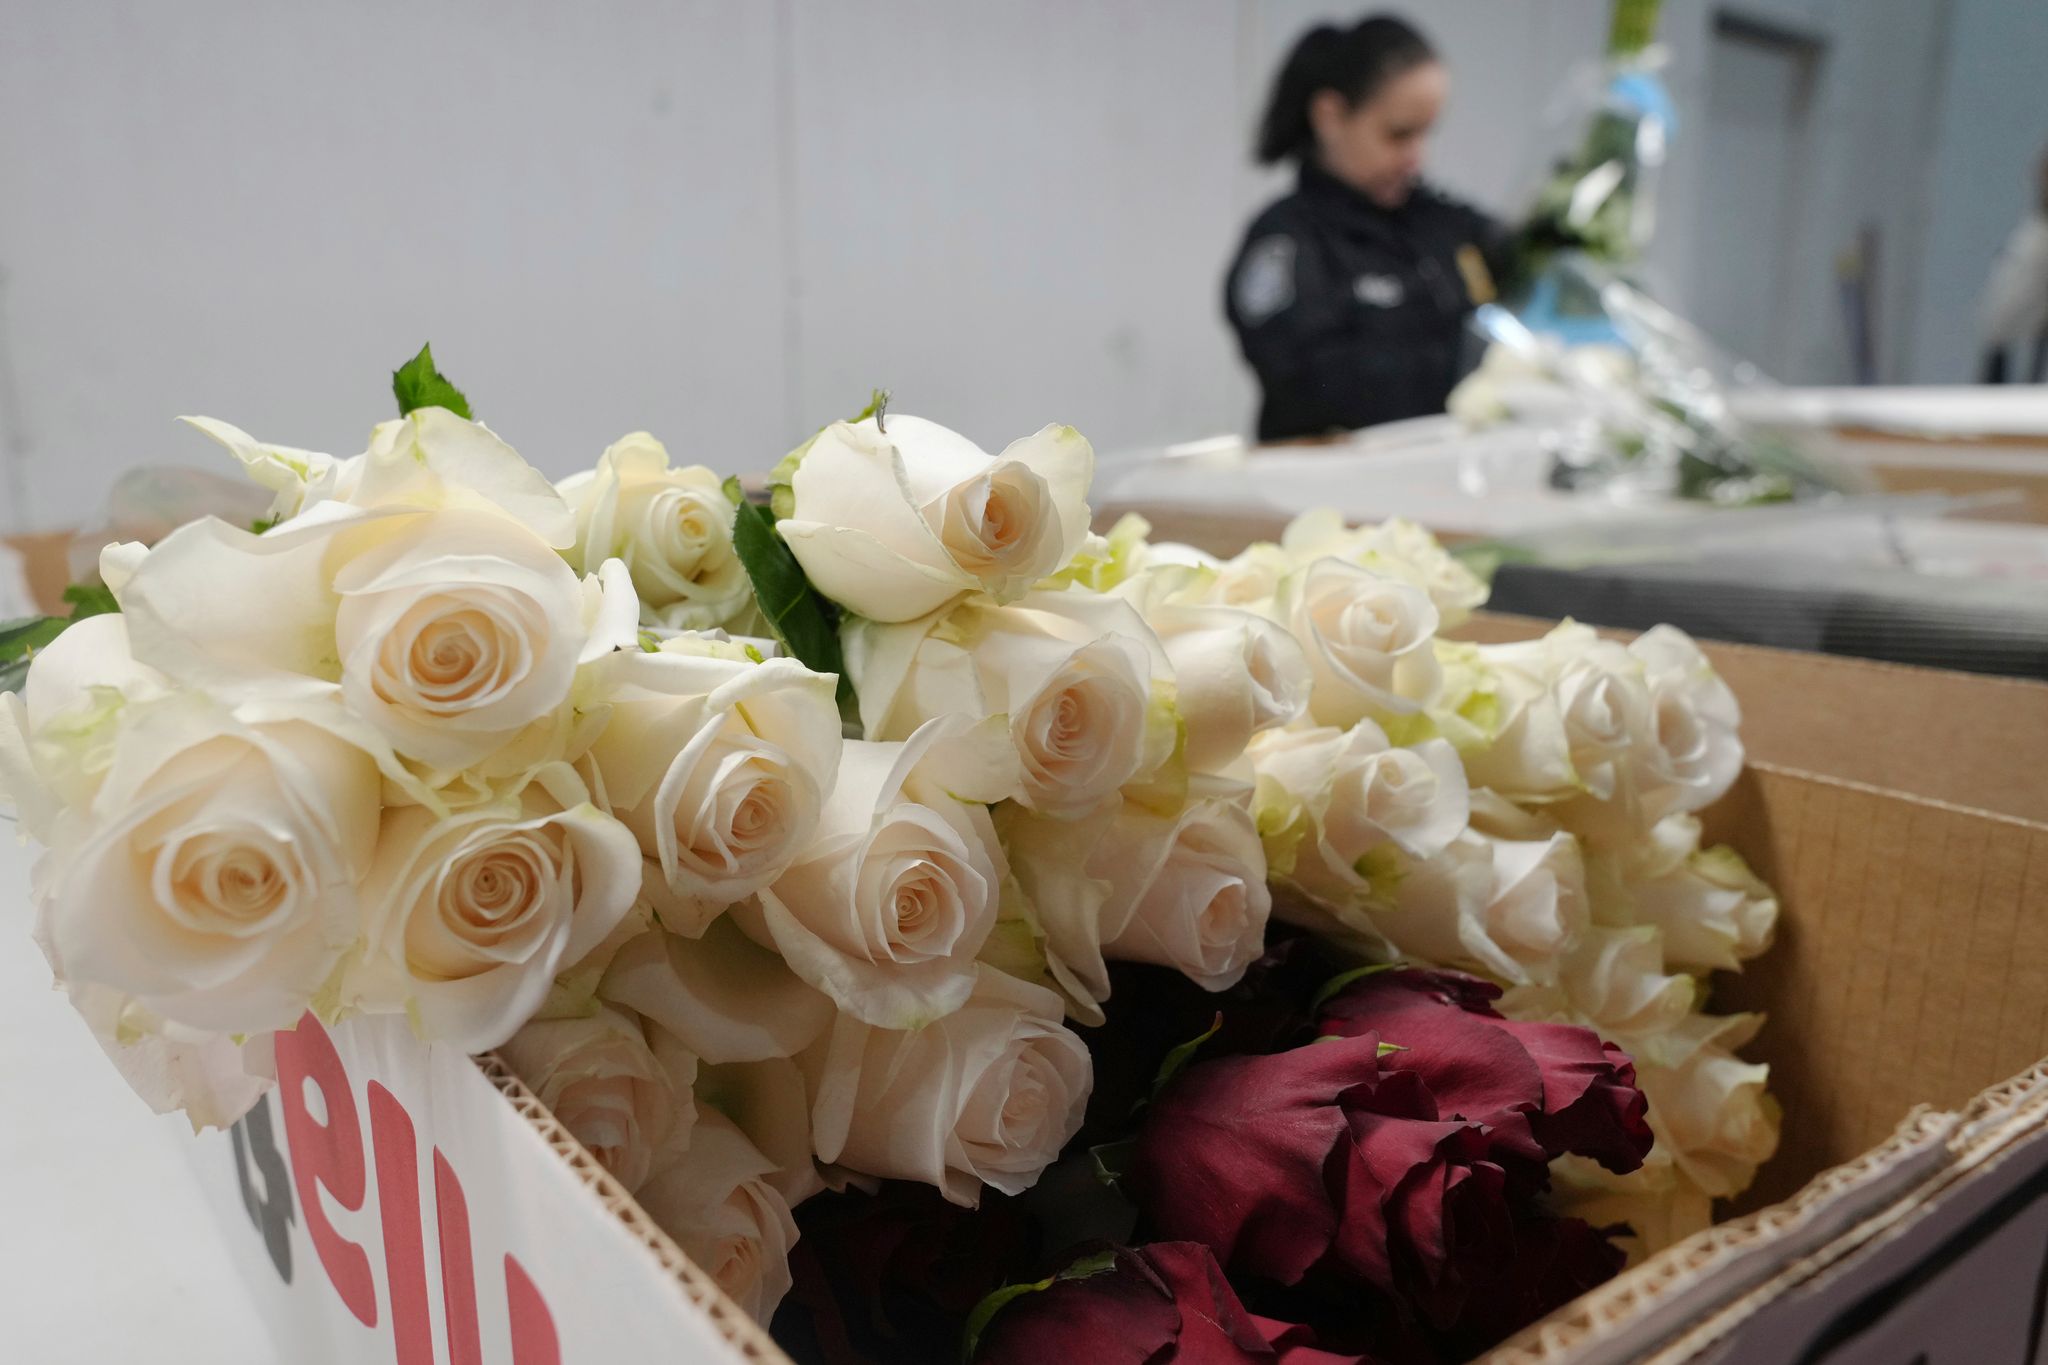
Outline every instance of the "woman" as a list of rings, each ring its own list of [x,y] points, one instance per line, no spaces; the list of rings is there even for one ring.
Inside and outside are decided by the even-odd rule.
[[[1423,36],[1399,19],[1374,15],[1349,28],[1318,26],[1297,43],[1276,80],[1255,148],[1259,163],[1298,162],[1299,187],[1255,218],[1227,278],[1225,311],[1265,392],[1257,430],[1262,441],[1306,437],[1440,411],[1466,366],[1464,318],[1493,292],[1487,258],[1501,243],[1500,230],[1486,217],[1419,184],[1426,143],[1447,94],[1448,74]]]

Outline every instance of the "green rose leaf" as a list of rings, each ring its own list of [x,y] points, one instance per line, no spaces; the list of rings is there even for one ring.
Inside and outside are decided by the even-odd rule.
[[[401,418],[420,408],[439,406],[466,420],[474,420],[467,397],[436,368],[429,344],[424,344],[418,354],[392,374],[393,390]]]
[[[1322,986],[1311,1000],[1311,1013],[1315,1012],[1354,982],[1391,969],[1399,964],[1395,963],[1383,963],[1363,966],[1343,972],[1333,977]]]
[[[1024,1295],[1045,1290],[1057,1282],[1089,1278],[1114,1268],[1117,1253],[1113,1250],[1105,1250],[1079,1258],[1059,1273],[1040,1281],[1004,1286],[985,1296],[969,1315],[963,1332],[962,1365],[970,1365],[977,1353],[981,1337],[997,1313],[1011,1302]]]
[[[814,671],[838,676],[837,698],[842,715],[858,715],[854,694],[845,672],[841,648],[832,610],[808,581],[796,559],[776,530],[771,511],[747,499],[737,477],[727,479],[722,487],[736,511],[733,539],[735,551],[748,575],[760,607],[776,635],[792,656]]]
[[[1222,1012],[1217,1012],[1214,1016],[1210,1027],[1203,1033],[1178,1045],[1166,1054],[1157,1072],[1150,1096],[1156,1097],[1180,1070],[1184,1069],[1200,1047],[1219,1032],[1223,1021]]]

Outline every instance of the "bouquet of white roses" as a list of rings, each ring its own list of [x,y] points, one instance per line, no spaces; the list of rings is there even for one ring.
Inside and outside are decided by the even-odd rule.
[[[881,1354],[914,1357],[930,1332],[990,1359],[1032,1359],[1066,1297],[1136,1277],[1175,1305],[1230,1293],[1226,1314],[1286,1303],[1291,1321],[1248,1316],[1275,1357],[1364,1359],[1377,1332],[1449,1355],[1497,1337],[1619,1266],[1610,1223],[1655,1246],[1704,1221],[1709,1200],[1740,1190],[1776,1136],[1762,1073],[1733,1055],[1755,1021],[1699,1014],[1698,977],[1763,949],[1776,905],[1730,851],[1700,849],[1696,813],[1741,767],[1734,701],[1683,635],[1658,630],[1625,647],[1570,624],[1533,644],[1483,648],[1442,639],[1485,591],[1420,528],[1312,515],[1227,563],[1147,539],[1141,522],[1090,533],[1088,442],[1052,425],[992,456],[949,429],[875,405],[822,431],[778,465],[767,506],[639,433],[553,486],[470,412],[425,353],[395,376],[401,412],[344,461],[194,419],[276,497],[255,527],[202,518],[150,545],[110,544],[76,618],[0,629],[25,684],[0,713],[0,785],[36,841],[37,936],[59,981],[139,1094],[200,1124],[231,1123],[269,1084],[269,1036],[305,1016],[404,1015],[423,1039],[501,1053],[565,1124],[745,1309],[797,1344],[882,1332]],[[1300,1163],[1279,1093],[1377,1175],[1323,1191],[1326,1156]],[[1220,1165],[1195,1128],[1218,1096],[1257,1096]],[[1477,1198],[1499,1233],[1473,1255],[1425,1256]],[[1073,1227],[1106,1216],[1124,1250],[1077,1273]],[[1065,1154],[1100,1172],[1081,1211],[1042,1174]],[[963,1253],[892,1278],[909,1227]],[[1463,1063],[1491,1049],[1516,1080],[1475,1092]],[[883,1304],[849,1328],[844,1292]],[[1303,1199],[1323,1214],[1271,1221]]]

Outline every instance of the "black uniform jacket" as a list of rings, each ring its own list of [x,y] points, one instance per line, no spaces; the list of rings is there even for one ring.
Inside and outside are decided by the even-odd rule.
[[[1388,210],[1313,165],[1303,165],[1297,190],[1266,208],[1253,222],[1226,279],[1225,311],[1265,392],[1257,430],[1262,441],[1312,436],[1442,411],[1446,397],[1467,367],[1471,353],[1463,323],[1474,306],[1471,290],[1475,268],[1482,282],[1498,263],[1501,231],[1487,215],[1420,186],[1399,209]]]

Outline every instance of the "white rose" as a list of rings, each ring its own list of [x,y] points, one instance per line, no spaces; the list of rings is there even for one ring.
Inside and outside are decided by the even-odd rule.
[[[696,1075],[696,1105],[714,1109],[737,1126],[776,1169],[765,1178],[793,1208],[826,1187],[813,1156],[809,1094],[801,1068],[790,1056],[744,1062],[699,1065]]]
[[[1722,846],[1694,852],[1671,872],[1625,886],[1626,903],[1634,919],[1661,931],[1665,956],[1672,965],[1694,971],[1732,970],[1770,948],[1779,909],[1776,897],[1733,849]]]
[[[407,1010],[424,1035],[477,1053],[500,1045],[539,1010],[559,969],[575,963],[606,938],[633,904],[640,887],[642,857],[630,831],[590,803],[586,788],[565,765],[555,764],[496,800],[440,816],[418,806],[386,810],[374,865],[362,888],[368,947],[351,994],[367,1010]]]
[[[1643,663],[1651,697],[1652,715],[1651,733],[1662,752],[1662,770],[1669,787],[1650,814],[1652,818],[1668,810],[1698,811],[1724,795],[1739,774],[1745,757],[1739,733],[1741,715],[1737,700],[1690,637],[1673,626],[1659,624],[1630,643],[1627,651]]]
[[[228,423],[205,417],[188,416],[180,419],[219,443],[234,455],[254,482],[276,494],[267,517],[274,522],[288,519],[317,503],[347,495],[361,474],[361,459],[344,461],[327,454],[261,442]]]
[[[1253,737],[1248,752],[1257,780],[1254,810],[1274,877],[1334,912],[1354,908],[1386,893],[1373,882],[1394,872],[1396,855],[1425,860],[1443,851],[1467,824],[1469,797],[1464,771],[1453,748],[1441,740],[1428,740],[1412,748],[1394,748],[1376,725],[1363,720],[1348,730],[1325,728],[1271,731]]]
[[[1244,609],[1168,604],[1149,610],[1144,617],[1164,647],[1175,684],[1175,705],[1186,731],[1185,761],[1193,772],[1218,772],[1237,762],[1252,734],[1297,722],[1307,711],[1312,678],[1301,647],[1283,628]]]
[[[1691,1183],[1662,1148],[1653,1148],[1642,1167],[1621,1176],[1606,1170],[1589,1158],[1567,1155],[1551,1162],[1552,1189],[1545,1203],[1560,1216],[1580,1218],[1594,1227],[1626,1227],[1615,1239],[1632,1265],[1712,1225],[1712,1199]]]
[[[652,1175],[636,1194],[637,1202],[676,1242],[693,1263],[704,1270],[740,1309],[765,1326],[792,1283],[787,1256],[798,1235],[788,1204],[773,1183],[776,1168],[730,1121],[713,1109],[702,1112],[686,1146],[675,1145],[659,1159]]]
[[[1437,697],[1443,675],[1433,647],[1441,616],[1427,594],[1417,587],[1339,559],[1323,557],[1283,580],[1273,606],[1274,616],[1294,634],[1308,656],[1314,682],[1310,710],[1317,724],[1344,727],[1370,715],[1407,715],[1421,710]]]
[[[418,509],[467,508],[510,516],[555,549],[566,550],[575,543],[575,515],[547,479],[487,427],[438,407],[427,407],[374,428],[352,489],[345,489],[345,505],[359,509]],[[340,509],[328,508],[328,514],[340,515]]]
[[[202,1032],[254,1033],[293,1024],[327,982],[359,931],[357,885],[372,861],[382,786],[373,760],[324,722],[346,723],[333,709],[307,703],[298,715],[249,722],[195,695],[169,695],[123,705],[106,744],[110,756],[89,807],[62,817],[37,871],[40,932],[69,983],[98,985],[128,997],[164,1021]]]
[[[1347,527],[1340,512],[1324,507],[1301,514],[1283,531],[1281,546],[1296,562],[1305,563],[1330,555],[1423,588],[1438,609],[1444,629],[1462,623],[1488,596],[1487,584],[1444,549],[1432,534],[1413,522],[1397,518],[1378,525]]]
[[[1032,815],[1021,808],[1007,808],[998,823],[1013,872],[1031,905],[1033,920],[1043,937],[1047,968],[1059,987],[1076,998],[1078,1018],[1099,1023],[1099,1011],[1085,1008],[1109,997],[1108,960],[1144,961],[1172,967],[1209,990],[1224,990],[1237,982],[1264,950],[1264,932],[1272,908],[1263,849],[1241,792],[1228,791],[1213,780],[1203,783],[1178,814],[1166,817],[1127,800],[1112,815],[1079,825]]]
[[[1472,787],[1489,789],[1507,802],[1543,805],[1566,800],[1579,790],[1569,738],[1541,656],[1504,652],[1479,646],[1470,655],[1471,684],[1488,721],[1462,750]]]
[[[238,1042],[228,1034],[189,1029],[162,1021],[127,995],[88,983],[76,983],[68,990],[70,1001],[86,1021],[95,1038],[132,1090],[157,1113],[184,1112],[195,1132],[209,1128],[227,1129],[254,1107],[275,1083],[275,1064],[268,1032]]]
[[[673,1036],[706,1064],[712,1066],[790,1057],[811,1044],[829,1025],[834,1012],[830,1000],[798,978],[775,952],[756,944],[728,917],[720,917],[698,937],[686,937],[656,929],[627,943],[614,955],[598,987],[598,998],[632,1010]]]
[[[1671,1029],[1690,1013],[1699,999],[1698,985],[1690,975],[1666,972],[1661,941],[1656,929],[1587,927],[1564,957],[1555,985],[1511,987],[1500,1003],[1501,1012],[1513,1018],[1557,1020],[1595,1029],[1603,1037],[1622,1041]]]
[[[1080,1039],[1061,1025],[1061,1004],[1055,993],[983,967],[972,995],[961,1009],[919,1030],[896,1031],[874,1028],[842,1013],[828,1036],[801,1058],[813,1097],[813,1128],[817,1157],[863,1175],[930,1182],[955,1204],[974,1207],[984,1183],[1010,1195],[1030,1187],[1078,1130],[1092,1082],[1091,1060]]]
[[[561,481],[556,487],[576,515],[577,541],[568,558],[579,569],[592,572],[607,559],[618,558],[626,565],[641,603],[643,623],[677,629],[702,629],[725,625],[752,603],[751,582],[732,545],[735,506],[725,496],[719,476],[703,466],[670,468],[668,451],[644,431],[623,437],[604,452],[595,468]]]
[[[544,540],[499,511],[457,510],[301,518],[259,537],[217,521],[191,522],[150,550],[120,593],[136,657],[178,681],[239,701],[339,695],[405,755],[447,772],[481,760],[564,709],[578,665],[632,640],[634,605],[622,568],[612,568],[608,586],[578,578]]]
[[[1590,915],[1578,845],[1569,834],[1534,843],[1493,839],[1467,832],[1443,853],[1398,875],[1392,910],[1376,917],[1385,935],[1403,955],[1488,974],[1514,985],[1556,983],[1565,956],[1589,923]]]
[[[1216,604],[1254,610],[1266,610],[1279,592],[1283,582],[1297,567],[1294,559],[1278,546],[1269,542],[1256,542],[1219,566],[1207,588],[1207,599]]]
[[[921,418],[893,415],[828,426],[809,446],[792,476],[793,512],[778,525],[782,536],[818,590],[862,617],[887,622],[911,620],[931,613],[969,591],[987,591],[1002,600],[1014,599],[1074,557],[1088,531],[1087,492],[1094,460],[1088,443],[1072,427],[1048,426],[992,457],[955,432]]]
[[[66,810],[88,807],[111,765],[120,718],[130,702],[163,695],[167,682],[154,670],[133,661],[124,620],[120,614],[102,614],[75,623],[35,655],[21,692],[0,694],[0,797],[10,803],[25,832],[47,844],[53,839],[58,820]]]
[[[676,639],[654,652],[622,650],[597,661],[587,701],[609,712],[586,758],[602,800],[634,832],[645,855],[657,861],[669,895],[660,907],[665,927],[694,934],[729,905],[753,895],[781,875],[813,836],[825,794],[834,785],[842,744],[834,677],[813,673],[792,659],[769,659],[759,663],[694,651],[689,639]]]
[[[1781,1108],[1767,1090],[1769,1067],[1741,1061],[1732,1051],[1750,1039],[1762,1022],[1759,1015],[1713,1016],[1695,1013],[1667,1033],[1638,1042],[1634,1053],[1640,1086],[1649,1102],[1649,1117],[1658,1147],[1668,1151],[1682,1176],[1710,1198],[1729,1198],[1748,1188],[1757,1167],[1777,1150]]]
[[[499,1055],[550,1111],[630,1193],[649,1177],[655,1155],[680,1123],[687,1126],[693,1117],[688,1091],[679,1092],[649,1046],[638,1017],[606,1007],[590,1017],[530,1021],[499,1048]]]
[[[996,921],[1004,869],[994,828],[985,804],[1015,789],[1015,758],[999,721],[979,724],[957,713],[931,721],[902,743],[848,742],[812,842],[789,869],[759,896],[759,911],[735,911],[758,939],[772,943],[796,973],[861,1020],[884,1027],[913,1028],[958,1008],[974,985],[974,960]]]
[[[844,632],[848,671],[860,700],[864,731],[870,739],[897,740],[939,716],[1005,716],[1022,768],[1016,798],[1042,812],[1078,818],[1165,759],[1172,745],[1170,714],[1154,700],[1153,678],[1169,670],[1164,648],[1128,602],[1081,589],[1034,593],[1008,606],[965,605],[949,613],[903,624],[854,623]]]

